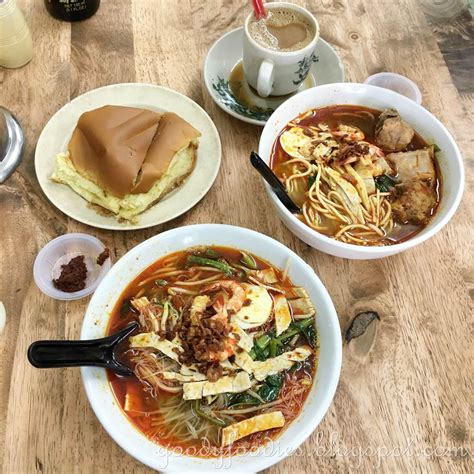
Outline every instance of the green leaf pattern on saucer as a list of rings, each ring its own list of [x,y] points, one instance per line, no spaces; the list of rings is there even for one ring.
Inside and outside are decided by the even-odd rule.
[[[231,90],[228,81],[218,76],[217,81],[212,83],[213,88],[221,98],[223,104],[225,104],[228,108],[241,115],[257,120],[266,121],[275,110],[272,108],[262,108],[257,106],[250,108],[247,107],[238,102],[235,96]]]
[[[319,59],[313,52],[309,57],[305,56],[302,60],[298,62],[299,69],[294,73],[298,76],[298,80],[293,80],[294,85],[300,85],[306,78],[310,70],[313,63],[318,62]]]

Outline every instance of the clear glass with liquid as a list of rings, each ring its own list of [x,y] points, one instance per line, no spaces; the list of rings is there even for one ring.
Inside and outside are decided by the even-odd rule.
[[[17,68],[25,65],[33,58],[33,48],[31,34],[24,17],[21,11],[14,0],[0,0],[0,66],[7,68]]]

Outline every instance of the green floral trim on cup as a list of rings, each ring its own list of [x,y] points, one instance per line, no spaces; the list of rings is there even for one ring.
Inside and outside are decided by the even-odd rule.
[[[257,106],[249,108],[238,102],[231,90],[228,81],[218,76],[217,81],[212,83],[213,88],[219,96],[222,103],[227,107],[240,115],[253,119],[261,121],[266,121],[274,111],[274,109],[269,107],[265,109]]]
[[[312,53],[309,57],[305,56],[302,60],[298,62],[299,69],[294,73],[298,76],[298,80],[293,80],[293,84],[300,85],[306,78],[311,68],[312,64],[319,61],[319,58]]]

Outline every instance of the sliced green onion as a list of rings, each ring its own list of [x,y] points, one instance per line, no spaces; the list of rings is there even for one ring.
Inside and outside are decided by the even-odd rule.
[[[433,149],[435,153],[438,152],[442,151],[441,150],[437,144],[433,144],[432,147],[433,145]]]
[[[154,281],[155,285],[160,286],[166,286],[168,283],[168,281],[163,279],[158,279]]]

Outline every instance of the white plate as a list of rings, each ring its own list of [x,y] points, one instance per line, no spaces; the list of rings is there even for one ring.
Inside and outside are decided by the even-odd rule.
[[[73,219],[92,226],[105,229],[120,230],[142,229],[164,223],[184,213],[200,201],[211,187],[217,175],[221,160],[221,143],[216,127],[206,112],[197,104],[186,96],[164,87],[148,84],[129,83],[112,85],[90,91],[74,99],[56,112],[43,129],[36,146],[35,159],[36,174],[41,188],[53,205]],[[141,215],[137,224],[121,223],[112,216],[102,216],[87,206],[87,201],[74,192],[69,186],[53,182],[49,179],[54,169],[56,155],[61,152],[65,152],[73,131],[81,114],[105,105],[117,105],[137,107],[160,112],[175,112],[201,132],[200,144],[198,149],[195,169],[183,184]]]
[[[296,92],[287,96],[262,98],[257,95],[245,82],[243,86],[252,103],[251,107],[239,102],[229,87],[229,77],[234,67],[241,62],[243,51],[243,26],[225,34],[216,41],[207,54],[204,66],[204,80],[209,93],[218,106],[231,115],[243,121],[254,124],[264,126],[266,122],[275,109],[291,97],[307,89],[325,84],[344,82],[344,66],[338,54],[332,46],[320,37],[318,41],[309,75]]]

